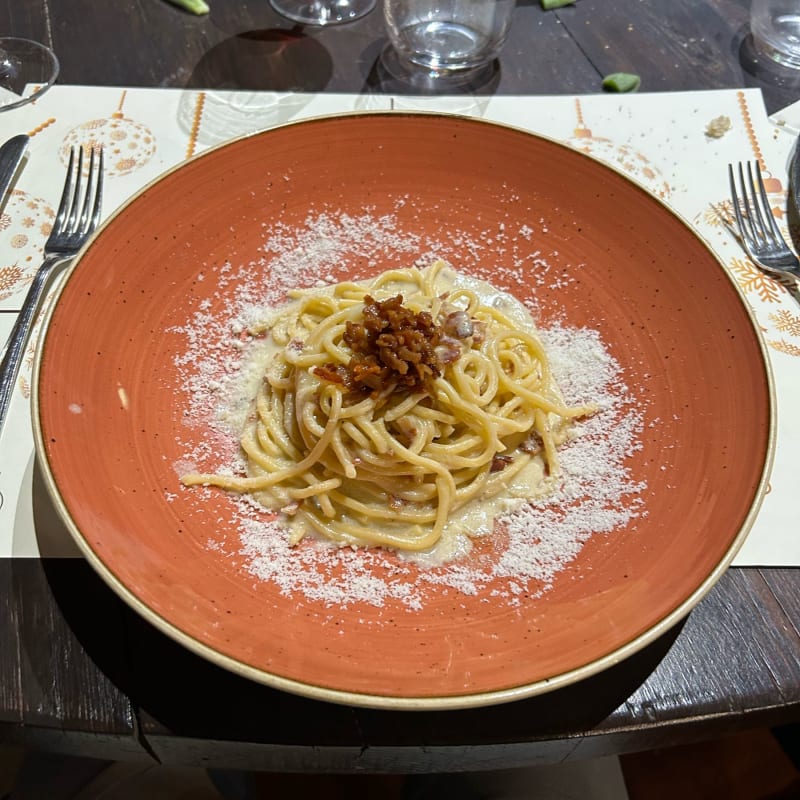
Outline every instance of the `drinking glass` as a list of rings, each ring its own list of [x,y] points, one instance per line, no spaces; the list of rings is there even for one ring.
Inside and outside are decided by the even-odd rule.
[[[793,68],[800,68],[800,4],[795,0],[751,0],[751,31],[755,50],[782,65]]]
[[[482,68],[496,59],[508,35],[516,0],[384,0],[384,14],[387,32],[391,45],[401,62],[412,64],[438,74],[464,73]]]
[[[29,103],[53,85],[59,73],[59,62],[52,50],[39,42],[18,37],[0,37],[0,111],[6,111]],[[23,96],[26,86],[33,86],[33,90]]]
[[[376,4],[377,0],[270,0],[271,6],[281,15],[299,23],[310,25],[325,26],[346,23],[359,19],[372,11]]]

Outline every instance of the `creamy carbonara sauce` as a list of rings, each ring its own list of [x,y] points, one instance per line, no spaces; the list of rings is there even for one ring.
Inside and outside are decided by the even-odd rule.
[[[567,408],[553,379],[531,315],[521,302],[483,281],[458,272],[439,260],[426,270],[395,270],[371,280],[297,291],[288,305],[270,312],[249,330],[253,339],[236,397],[223,404],[227,427],[241,432],[247,476],[195,474],[183,476],[185,485],[211,485],[253,496],[259,503],[284,515],[293,542],[312,535],[346,546],[384,546],[424,566],[436,566],[469,553],[473,537],[491,535],[495,517],[552,490],[558,480],[557,448],[569,437],[572,419],[592,413],[592,407]],[[369,297],[378,305],[402,294],[405,315],[430,312],[435,319],[453,321],[454,336],[445,336],[451,360],[419,392],[390,391],[381,384],[370,395],[354,393],[347,384],[354,374],[346,365],[352,354],[344,343],[364,322]]]

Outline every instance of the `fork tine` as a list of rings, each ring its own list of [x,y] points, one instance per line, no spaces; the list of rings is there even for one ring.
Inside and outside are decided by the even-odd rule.
[[[90,203],[95,171],[95,155],[93,147],[89,154],[89,168],[88,172],[86,190],[83,196],[83,202],[80,216],[80,220],[77,224],[76,231],[81,232],[85,231],[88,222]]]
[[[782,240],[783,236],[771,210],[768,195],[764,183],[762,174],[759,162],[755,161],[755,169],[760,197],[762,206],[765,210],[765,214],[767,221],[767,226],[775,240]]]
[[[78,150],[77,168],[75,172],[75,184],[70,213],[67,225],[70,231],[76,230],[81,204],[83,161],[84,151],[82,145]]]
[[[100,210],[100,205],[102,201],[102,149],[92,148],[90,157],[88,178],[81,217],[77,232],[86,235],[90,230],[90,212],[91,214],[91,225],[95,227],[99,220]]]
[[[744,219],[749,233],[752,247],[757,248],[763,240],[763,229],[758,210],[755,193],[752,189],[748,189],[748,184],[745,174],[745,166],[749,174],[749,163],[745,164],[740,162],[738,167],[739,183],[743,198]],[[752,180],[750,180],[750,186],[752,187]]]
[[[746,249],[750,252],[755,247],[756,243],[755,239],[751,231],[748,227],[751,223],[745,184],[743,177],[742,166],[740,162],[738,168],[743,197],[741,203],[736,187],[736,183],[732,164],[728,164],[730,189],[734,213],[739,231]],[[746,219],[743,215],[741,209],[743,205],[747,213]]]
[[[53,225],[53,230],[58,230],[63,229],[70,210],[70,201],[73,195],[74,187],[74,165],[76,148],[72,147],[70,153],[65,181],[56,216]]]
[[[95,200],[91,220],[91,228],[93,229],[97,227],[100,221],[103,197],[104,173],[104,155],[102,146],[99,147]]]
[[[762,213],[762,205],[766,199],[766,193],[762,197],[757,190],[755,185],[751,163],[747,162],[747,177],[752,201],[751,203],[752,213],[757,221],[758,231],[757,240],[766,241],[768,230],[768,226],[765,220],[765,216],[770,218],[771,214],[767,203],[765,207],[765,213]]]

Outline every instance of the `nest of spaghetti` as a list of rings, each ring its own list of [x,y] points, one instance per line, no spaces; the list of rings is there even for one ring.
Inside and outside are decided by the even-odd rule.
[[[310,534],[344,545],[384,547],[409,552],[432,551],[447,537],[470,532],[476,518],[486,519],[508,495],[531,499],[546,493],[559,473],[558,448],[569,437],[572,421],[596,410],[590,406],[565,406],[532,319],[521,304],[484,282],[463,276],[439,259],[427,269],[391,270],[369,281],[294,292],[290,303],[252,334],[267,336],[269,353],[260,387],[240,440],[247,475],[193,474],[182,477],[184,485],[212,485],[253,497],[260,505],[285,515],[292,544]]]

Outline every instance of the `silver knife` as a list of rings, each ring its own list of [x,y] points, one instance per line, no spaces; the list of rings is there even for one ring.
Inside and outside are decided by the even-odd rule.
[[[6,195],[16,174],[27,148],[30,138],[26,135],[22,134],[13,137],[4,143],[0,149],[0,206],[5,201]]]
[[[5,202],[7,193],[19,167],[28,145],[30,137],[24,134],[12,137],[0,147],[0,209]],[[8,344],[7,340],[0,352],[0,359],[4,357]]]
[[[790,201],[787,211],[791,222],[796,222],[800,213],[800,136],[795,141],[794,150],[791,157],[789,171],[789,180],[788,193]]]

